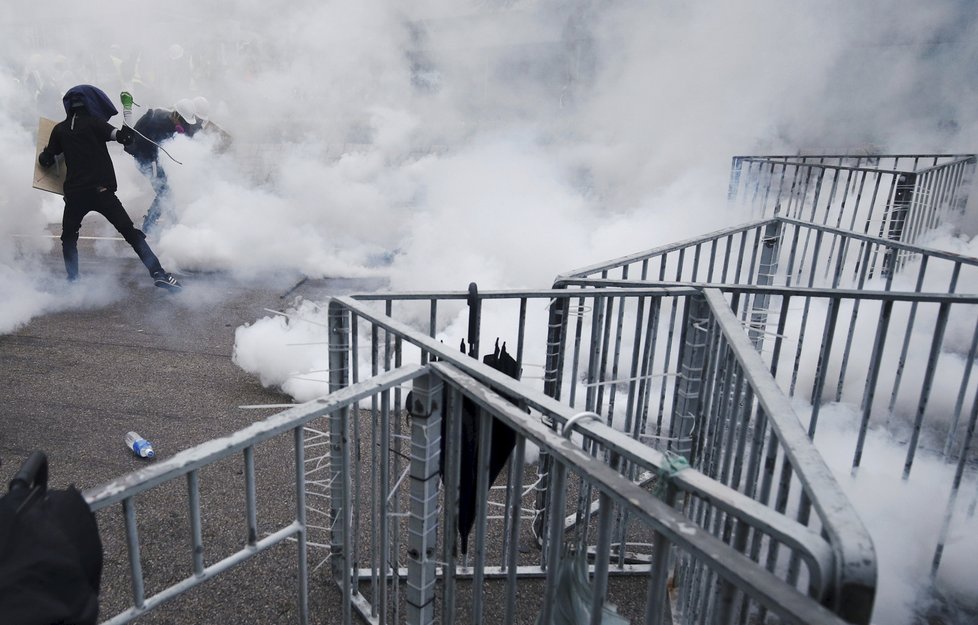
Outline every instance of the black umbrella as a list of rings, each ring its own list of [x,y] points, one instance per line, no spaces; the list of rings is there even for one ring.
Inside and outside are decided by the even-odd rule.
[[[477,485],[477,473],[479,464],[478,447],[480,421],[476,404],[465,397],[462,404],[462,420],[460,461],[458,527],[461,554],[467,554],[468,538],[475,520]],[[510,427],[498,420],[492,422],[489,473],[489,486],[493,484],[512,453],[516,440],[516,434]],[[505,342],[501,348],[497,337],[494,352],[482,358],[485,364],[517,380],[520,376],[520,369],[516,360],[507,352]],[[443,419],[442,455],[444,459],[445,422]]]

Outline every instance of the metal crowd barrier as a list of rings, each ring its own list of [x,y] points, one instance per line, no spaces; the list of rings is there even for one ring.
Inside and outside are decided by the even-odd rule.
[[[856,622],[868,622],[875,586],[875,562],[871,542],[769,375],[719,292],[703,296],[693,289],[628,291],[614,290],[589,291],[585,296],[565,291],[367,295],[354,298],[335,298],[330,305],[331,346],[330,379],[333,390],[411,360],[459,370],[475,386],[518,401],[514,410],[521,420],[559,430],[568,421],[585,437],[584,448],[605,467],[613,467],[631,488],[652,483],[669,492],[689,523],[752,559],[756,566]],[[676,446],[659,451],[649,446],[645,427],[639,428],[639,403],[659,396],[655,392],[636,402],[641,375],[631,380],[627,415],[603,414],[605,391],[588,391],[583,406],[562,402],[502,375],[471,356],[434,339],[437,313],[450,299],[464,299],[483,321],[502,316],[490,306],[519,314],[506,328],[522,340],[532,320],[545,321],[551,310],[582,298],[579,308],[602,311],[605,300],[616,299],[653,310],[667,305],[685,309],[693,301],[702,320],[679,314],[685,328],[711,323],[713,343],[702,349],[681,345],[675,337],[671,348],[682,361],[684,384],[671,384],[664,428],[673,428],[672,407],[699,427],[667,436]],[[507,593],[515,593],[515,579],[544,575],[554,566],[550,545],[565,532],[574,533],[590,556],[601,587],[605,567],[613,575],[646,571],[664,562],[661,541],[641,537],[650,530],[628,511],[610,511],[607,501],[616,497],[582,478],[572,514],[554,513],[564,489],[554,481],[554,449],[541,445],[535,479],[524,485],[522,463],[512,463],[502,495],[476,498],[486,506],[475,515],[480,524],[491,518],[495,540],[487,540],[485,526],[476,527],[475,563],[458,568],[450,541],[443,540],[433,562],[448,589],[459,576],[472,576],[472,589],[482,589],[485,577],[507,576]],[[370,622],[400,622],[388,595],[405,579],[410,594],[433,585],[434,576],[411,580],[413,554],[430,553],[431,541],[411,547],[392,528],[421,501],[436,500],[430,486],[403,492],[409,469],[399,464],[404,426],[397,417],[398,399],[372,407],[372,419],[329,432],[330,440],[366,441],[370,430],[369,478],[343,479],[345,468],[334,465],[331,484],[348,490],[331,496],[347,501],[357,517],[374,519],[368,548],[354,541],[343,547],[350,559],[337,559],[334,546],[364,531],[334,515],[329,523],[334,573],[354,607]],[[744,579],[730,580],[693,552],[684,552],[679,568],[668,567],[680,593],[671,606],[688,623],[711,622],[720,615],[741,623],[767,612],[789,623],[793,618],[750,597]],[[697,395],[687,382],[707,377],[705,363],[724,353],[725,365],[710,370],[716,388],[732,374],[738,382],[714,397],[738,391],[737,409],[719,399],[701,413],[691,403]],[[752,441],[751,462],[727,452],[717,466],[716,447],[736,429],[738,441]],[[427,299],[430,323],[427,335],[396,319],[426,317],[410,306]],[[530,535],[543,546],[536,560],[513,554],[520,536]],[[408,614],[424,613],[434,594],[407,598]],[[565,371],[548,366],[542,384],[548,392]],[[442,623],[457,618],[450,593],[442,600]],[[454,528],[453,506],[442,506],[443,528]],[[692,457],[694,467],[675,471],[678,452]],[[482,622],[482,599],[473,598],[471,622]],[[618,417],[632,421],[625,433],[611,426]],[[759,472],[761,454],[775,477]],[[478,492],[487,492],[486,476],[479,472]],[[636,368],[650,352],[633,353]],[[708,441],[689,432],[715,432]],[[493,417],[514,428],[512,421],[494,412]],[[443,403],[456,411],[460,401],[447,399]],[[598,536],[598,544],[585,545],[587,536]],[[643,618],[658,619],[648,606]],[[409,529],[407,542],[420,534]],[[358,563],[369,558],[370,567],[361,568]],[[701,446],[691,455],[693,439]],[[370,589],[357,592],[361,581]],[[605,380],[615,390],[620,382]]]
[[[732,227],[694,238],[569,271],[556,277],[554,285],[558,287],[570,279],[593,278],[675,283],[719,284],[799,287],[850,288],[862,290],[956,292],[960,283],[978,282],[978,259],[936,249],[903,243],[783,217],[776,217]]]
[[[329,394],[85,493],[93,510],[122,506],[130,565],[133,605],[106,622],[126,623],[283,541],[297,541],[298,621],[309,622],[309,569],[328,564],[339,590],[336,611],[345,624],[357,617],[371,623],[510,622],[530,611],[549,622],[574,558],[586,558],[584,603],[594,623],[607,617],[614,597],[623,616],[648,622],[713,622],[868,623],[875,591],[875,557],[870,541],[720,292],[692,288],[478,293],[473,287],[468,293],[371,295],[330,300]],[[150,594],[145,589],[135,502],[152,490],[183,479],[187,485],[187,576]],[[573,324],[546,330],[552,309],[566,311],[566,320],[598,316],[614,299],[631,320],[637,350],[619,362],[633,380],[602,379],[596,363],[607,362],[599,351],[556,359],[555,344],[534,353],[536,334],[574,338]],[[206,519],[198,473],[239,453],[243,458],[246,542],[227,556],[209,554],[201,535]],[[295,518],[274,530],[260,532],[256,498],[255,448],[276,438],[291,435],[295,466]],[[546,359],[542,379],[517,381],[478,361],[478,336],[515,335],[522,368],[524,353]],[[513,457],[522,460],[530,448],[531,463],[509,462],[497,485],[489,484],[490,431],[505,426],[514,432]],[[440,315],[462,315],[469,309],[466,353],[435,338]],[[455,538],[460,523],[459,500],[475,494],[471,547],[463,555]],[[577,342],[622,350],[623,323],[612,340],[609,326],[595,325],[606,339],[593,342],[586,330]],[[598,381],[569,403],[547,394],[578,379]],[[480,462],[466,484],[457,469],[474,447]],[[651,387],[650,363],[669,369],[668,384]],[[462,441],[465,417],[480,424],[477,440]],[[664,412],[662,421],[648,420],[648,405]],[[645,587],[642,601],[634,601],[635,584]],[[615,391],[628,399],[612,408]],[[647,436],[656,422],[662,435]]]
[[[735,156],[732,161],[729,198],[759,216],[783,216],[913,244],[920,234],[963,212],[975,169],[976,155],[889,155],[867,156],[828,155],[816,156]]]
[[[385,375],[274,415],[232,434],[180,452],[172,457],[97,487],[86,490],[83,495],[94,513],[114,505],[120,506],[124,521],[130,573],[132,606],[103,622],[114,625],[129,622],[214,577],[282,542],[294,540],[297,546],[297,611],[300,624],[309,623],[308,596],[306,496],[305,424],[381,392],[419,374],[419,368],[415,367]],[[186,577],[147,596],[137,519],[137,499],[150,491],[180,480],[186,480],[187,488],[188,535],[168,553],[172,558],[183,549],[187,567]],[[237,454],[241,454],[244,468],[243,488],[246,505],[242,521],[247,530],[245,542],[239,550],[208,564],[205,559],[206,547],[202,538],[202,507],[199,472]],[[256,447],[274,438],[289,435],[293,438],[295,477],[294,520],[276,530],[261,532],[257,513],[255,457]]]
[[[808,428],[814,437],[820,407],[827,402],[851,404],[861,412],[860,434],[853,449],[853,469],[860,465],[869,420],[897,425],[902,421],[910,433],[904,475],[909,475],[922,432],[929,436],[928,448],[950,460],[973,460],[978,451],[964,445],[972,378],[973,363],[978,351],[977,296],[956,293],[962,286],[978,283],[978,259],[780,218],[757,222],[573,271],[557,278],[554,287],[637,288],[714,284],[725,292],[747,333],[787,395],[800,396],[812,405]],[[935,395],[935,380],[944,385]],[[895,264],[885,259],[903,259]]]
[[[870,425],[884,425],[907,441],[902,473],[907,478],[921,449],[956,466],[942,531],[935,552],[932,575],[938,570],[963,477],[978,460],[973,440],[978,414],[978,382],[971,374],[978,351],[978,309],[971,285],[978,283],[978,259],[906,243],[965,207],[975,163],[974,155],[910,157],[847,161],[842,157],[735,158],[730,196],[743,202],[747,196],[760,213],[782,215],[571,271],[557,278],[554,287],[645,288],[652,286],[718,286],[725,294],[751,340],[788,396],[803,398],[812,407],[806,416],[810,436],[815,437],[819,415],[825,403],[841,404],[858,413],[858,433],[851,448],[853,473],[863,462],[866,438]],[[879,227],[878,236],[867,235],[873,211],[895,220],[893,199],[901,196],[907,221]],[[901,164],[914,170],[916,189],[900,188],[895,171]],[[881,187],[889,185],[889,204],[877,202]],[[866,204],[862,195],[870,180],[874,198]],[[972,518],[977,510],[973,500],[967,514]]]

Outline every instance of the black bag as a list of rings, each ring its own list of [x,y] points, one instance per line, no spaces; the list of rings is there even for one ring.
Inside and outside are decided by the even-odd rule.
[[[98,618],[98,598],[103,560],[103,551],[95,517],[78,490],[71,486],[62,491],[47,491],[48,468],[46,455],[34,451],[9,484],[9,492],[0,499],[0,622],[20,625],[94,625]]]

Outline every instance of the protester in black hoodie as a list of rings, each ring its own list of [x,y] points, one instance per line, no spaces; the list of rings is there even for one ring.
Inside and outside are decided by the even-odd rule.
[[[107,141],[114,140],[124,145],[131,144],[135,135],[129,127],[116,130],[107,120],[118,112],[103,91],[90,85],[79,85],[69,89],[62,98],[67,118],[54,127],[47,145],[37,159],[43,168],[54,164],[56,155],[63,154],[67,171],[64,184],[64,209],[61,236],[64,260],[69,280],[74,282],[79,276],[77,242],[82,221],[89,211],[95,211],[103,215],[132,247],[153,278],[156,286],[177,291],[182,287],[173,276],[165,271],[145,239],[145,234],[136,228],[116,195],[117,184],[113,165],[106,146]]]

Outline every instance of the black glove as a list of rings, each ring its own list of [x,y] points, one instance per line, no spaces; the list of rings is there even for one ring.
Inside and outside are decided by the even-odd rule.
[[[133,143],[135,136],[133,129],[127,126],[123,126],[116,131],[116,141],[125,146],[127,146]]]
[[[42,167],[47,168],[51,166],[55,163],[55,159],[54,155],[50,153],[45,150],[41,152],[38,158],[38,162]]]

